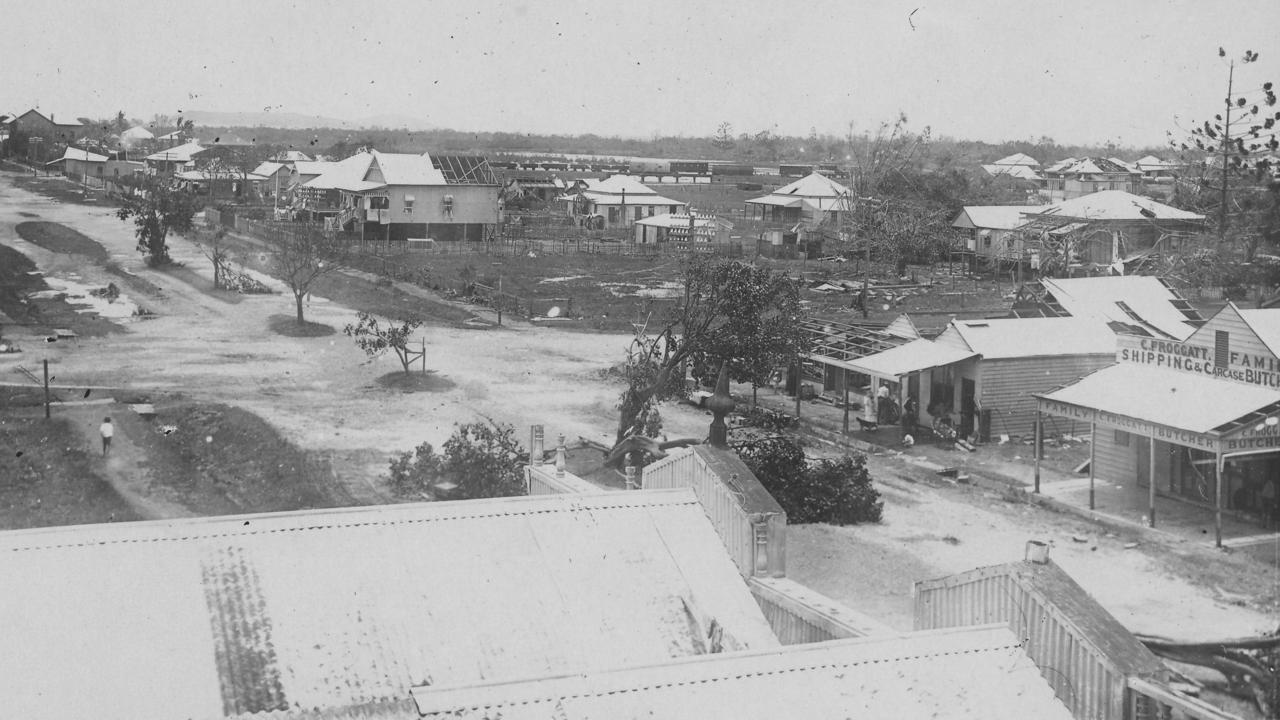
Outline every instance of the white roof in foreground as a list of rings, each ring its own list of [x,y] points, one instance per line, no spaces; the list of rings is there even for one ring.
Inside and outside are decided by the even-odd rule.
[[[1070,720],[1071,716],[1006,626],[912,633],[891,639],[835,641],[793,645],[770,651],[711,655],[659,665],[576,676],[542,678],[496,686],[463,688],[427,687],[414,689],[413,695],[423,716],[467,720],[496,717],[506,720],[594,720],[600,718],[698,718],[702,720],[772,720],[776,718],[899,718],[908,720],[941,718]]]
[[[1120,363],[1097,371],[1072,384],[1044,395],[1049,399],[1108,412],[1192,432],[1203,433],[1236,420],[1256,410],[1280,401],[1280,391],[1229,381],[1191,372],[1134,363]]]
[[[953,346],[938,344],[929,340],[917,339],[902,345],[877,353],[848,361],[850,368],[858,372],[884,378],[894,378],[935,367],[939,367],[975,357],[976,353],[962,350]]]
[[[0,705],[8,716],[34,720],[75,717],[112,719],[211,717],[293,708],[330,708],[408,696],[410,688],[426,684],[462,685],[631,665],[648,665],[703,652],[712,618],[722,629],[726,650],[774,648],[778,642],[692,491],[676,490],[510,498],[54,528],[0,533],[0,638]]]
[[[1164,334],[1179,340],[1185,339],[1195,331],[1195,327],[1185,322],[1189,319],[1171,303],[1180,298],[1157,278],[1152,276],[1104,276],[1100,277],[1061,279],[1045,278],[1040,281],[1069,314],[1075,317],[1094,317],[1107,321],[1115,321],[1128,324],[1149,325]],[[1143,322],[1138,322],[1126,312],[1120,302],[1132,310]]]
[[[976,320],[954,320],[946,331],[958,333],[967,346],[985,359],[1002,359],[1047,356],[1115,354],[1117,346],[1115,333],[1104,323],[1093,317],[1084,318],[1067,317],[1063,318],[1011,318]]]

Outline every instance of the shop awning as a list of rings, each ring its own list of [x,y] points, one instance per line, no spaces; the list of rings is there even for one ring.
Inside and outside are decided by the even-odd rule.
[[[843,363],[851,370],[876,377],[894,380],[905,375],[966,360],[978,356],[974,352],[936,343],[930,340],[918,339],[881,352],[847,361]]]
[[[1129,363],[1122,363],[1099,370],[1070,385],[1041,396],[1046,401],[1061,403],[1194,433],[1208,433],[1232,426],[1240,419],[1280,401],[1280,391],[1216,378],[1202,373]],[[1053,412],[1051,404],[1045,411]]]

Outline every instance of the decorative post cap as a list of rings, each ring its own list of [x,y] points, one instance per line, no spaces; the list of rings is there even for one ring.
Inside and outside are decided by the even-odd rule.
[[[713,420],[710,427],[710,444],[715,448],[728,449],[727,434],[727,426],[724,418],[734,409],[736,405],[729,392],[729,381],[727,361],[722,361],[715,390],[712,396],[706,402],[706,406],[713,412]]]

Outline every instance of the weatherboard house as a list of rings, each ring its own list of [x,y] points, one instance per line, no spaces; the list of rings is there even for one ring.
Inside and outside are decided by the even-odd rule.
[[[1168,496],[1214,509],[1218,544],[1222,543],[1222,517],[1225,512],[1269,527],[1280,514],[1280,369],[1280,309],[1242,309],[1230,303],[1186,337],[1120,336],[1114,363],[1062,388],[1038,394],[1038,411],[1061,422],[1090,428],[1095,459],[1089,471],[1096,480],[1126,486],[1149,497],[1149,522],[1155,524],[1155,496]]]

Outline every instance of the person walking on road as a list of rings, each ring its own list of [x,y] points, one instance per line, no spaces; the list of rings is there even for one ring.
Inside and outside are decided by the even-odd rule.
[[[112,438],[114,434],[114,428],[110,417],[105,417],[99,429],[102,441],[102,455],[105,457],[109,452]]]

